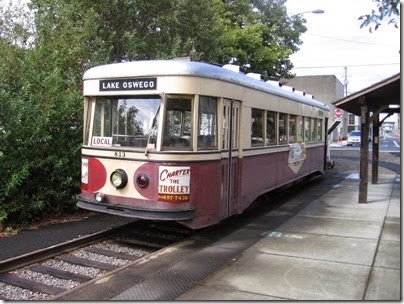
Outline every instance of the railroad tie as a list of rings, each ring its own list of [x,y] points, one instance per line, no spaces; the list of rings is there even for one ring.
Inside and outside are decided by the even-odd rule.
[[[117,269],[119,266],[114,265],[96,261],[79,257],[71,255],[65,254],[66,255],[61,255],[54,258],[70,263],[83,266],[99,268],[100,269],[110,271]]]
[[[34,292],[38,292],[47,294],[52,295],[57,295],[66,291],[66,289],[51,286],[38,282],[33,281],[23,278],[21,278],[15,275],[7,273],[0,275],[0,281],[8,284],[16,286],[21,288],[30,290]]]
[[[57,278],[61,279],[70,280],[82,283],[92,280],[94,278],[87,276],[78,274],[63,270],[41,265],[36,265],[29,268],[30,270],[41,273],[50,275]]]

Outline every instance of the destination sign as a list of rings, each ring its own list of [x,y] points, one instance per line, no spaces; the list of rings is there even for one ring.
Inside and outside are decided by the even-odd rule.
[[[104,80],[100,80],[99,87],[99,91],[115,91],[138,90],[157,90],[157,78],[138,78],[136,79],[118,79]]]

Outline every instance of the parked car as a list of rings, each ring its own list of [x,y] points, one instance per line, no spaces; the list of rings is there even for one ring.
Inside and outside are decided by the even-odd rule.
[[[348,134],[347,143],[348,146],[352,146],[358,144],[358,146],[361,142],[361,131],[355,130],[357,131],[352,131]],[[369,142],[371,142],[371,135],[369,135]]]
[[[361,142],[361,131],[351,131],[348,135],[347,141],[347,145],[350,146],[351,146],[362,143]]]

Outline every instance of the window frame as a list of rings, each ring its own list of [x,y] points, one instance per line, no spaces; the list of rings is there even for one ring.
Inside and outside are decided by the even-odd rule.
[[[306,116],[302,119],[304,119],[303,126],[304,124],[303,130],[304,138],[304,142],[310,142],[312,141],[311,136],[311,117]]]
[[[284,144],[288,144],[289,140],[288,142],[289,134],[288,136],[289,131],[288,124],[288,114],[283,112],[278,112],[278,135],[277,140],[278,138],[278,144],[280,145]],[[280,125],[281,119],[281,114],[283,117],[283,127],[284,129],[282,133],[281,131],[281,123]],[[284,140],[281,139],[282,136],[284,136]]]
[[[260,147],[265,146],[265,131],[264,126],[266,126],[265,116],[266,112],[265,110],[256,108],[251,108],[251,132],[250,143],[251,147]],[[256,120],[255,120],[254,116],[254,112],[257,113],[261,113],[261,117]],[[254,133],[254,124],[259,128],[255,128],[255,130],[259,131],[260,129],[260,134]],[[259,120],[261,122],[261,126],[258,125]],[[252,142],[254,138],[256,138],[256,142]]]
[[[277,137],[278,139],[277,133],[278,135],[278,113],[274,111],[271,111],[267,110],[265,116],[266,126],[265,139],[266,137],[265,144],[267,146],[273,146],[278,144]],[[269,126],[268,122],[269,114],[268,116],[269,113],[273,114],[273,123],[274,125],[272,129],[273,129],[273,134],[272,138],[273,142],[269,142],[269,131],[268,133]]]
[[[161,135],[161,151],[171,151],[169,150],[178,151],[192,151],[193,149],[194,123],[193,124],[195,107],[194,104],[195,99],[195,95],[170,95],[165,95],[164,104],[164,112],[162,116]],[[190,121],[190,131],[188,139],[182,137],[188,136],[188,133],[184,133],[184,127],[185,111],[177,111],[182,113],[180,120],[181,120],[180,133],[178,137],[166,138],[166,127],[168,111],[167,112],[169,100],[173,100],[180,101],[180,100],[189,101],[190,105],[190,111],[189,115]],[[167,145],[167,141],[171,142]],[[185,145],[188,144],[188,146]]]
[[[297,143],[297,117],[299,116],[292,114],[288,114],[288,132],[289,130],[288,137],[288,142],[289,144],[293,143]],[[292,119],[293,117],[294,119],[293,121]],[[294,121],[294,125],[292,122]],[[293,139],[292,137],[293,135]]]
[[[218,129],[219,119],[219,98],[212,96],[202,95],[198,95],[198,105],[197,122],[197,126],[195,126],[197,139],[197,150],[218,150],[218,133],[219,127]],[[214,114],[210,114],[215,116],[212,119],[212,126],[214,130],[214,134],[209,134],[203,135],[201,131],[202,120],[201,115],[204,114],[201,110],[201,102],[206,98],[207,98],[215,101],[216,105]],[[206,145],[202,143],[209,143],[210,138],[213,138],[213,144]]]

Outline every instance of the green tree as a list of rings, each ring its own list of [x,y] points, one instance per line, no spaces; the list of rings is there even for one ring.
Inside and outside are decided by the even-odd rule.
[[[224,0],[224,14],[226,29],[224,34],[223,49],[221,63],[233,61],[246,68],[246,72],[254,72],[261,73],[266,79],[270,78],[274,79],[287,78],[293,77],[289,72],[293,66],[290,60],[290,55],[297,51],[301,42],[299,38],[300,34],[306,31],[304,24],[305,20],[300,16],[288,17],[285,5],[286,0],[235,0],[237,1]]]
[[[221,46],[224,29],[221,13],[223,8],[221,0],[204,0],[200,1],[188,0],[181,0],[178,7],[177,22],[178,51],[176,56],[188,56],[194,61],[217,62],[221,52]]]
[[[372,10],[371,14],[365,14],[358,18],[358,20],[362,20],[361,28],[365,27],[369,27],[369,31],[372,32],[372,26],[374,26],[374,30],[377,30],[384,20],[389,19],[387,24],[393,24],[395,28],[398,28],[397,20],[400,16],[400,0],[372,0],[377,3],[377,11]]]

